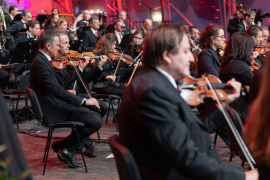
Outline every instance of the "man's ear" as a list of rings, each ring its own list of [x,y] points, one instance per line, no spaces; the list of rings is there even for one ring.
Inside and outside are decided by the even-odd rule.
[[[251,36],[254,41],[255,39],[255,37],[253,36]]]
[[[167,50],[163,52],[162,56],[164,61],[168,64],[172,63],[171,62],[171,59],[169,55],[170,55],[170,54]]]

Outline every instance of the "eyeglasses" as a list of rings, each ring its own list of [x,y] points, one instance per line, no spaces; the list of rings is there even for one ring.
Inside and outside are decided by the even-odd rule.
[[[225,37],[223,36],[216,36],[219,37],[223,39],[225,39]]]
[[[142,40],[142,38],[135,37],[132,39],[138,40]]]
[[[264,35],[261,36],[264,38],[268,38],[270,36]]]

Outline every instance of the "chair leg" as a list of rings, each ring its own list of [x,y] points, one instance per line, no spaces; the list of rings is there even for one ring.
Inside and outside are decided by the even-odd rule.
[[[75,125],[75,129],[77,136],[77,137],[80,147],[80,149],[83,160],[86,172],[88,172],[85,161],[82,149],[79,137],[77,129],[77,128]]]
[[[106,123],[107,125],[109,113],[110,111],[111,99],[109,99],[109,105],[107,114]]]
[[[116,128],[117,132],[119,132],[118,128],[117,119],[115,115],[115,113],[113,103],[110,105],[112,105],[113,117],[114,121],[115,119]]]
[[[14,99],[10,98],[13,110],[14,116],[16,122],[17,128],[18,131],[19,129],[18,122],[16,112],[15,114],[15,109],[13,100]]]
[[[46,157],[44,166],[43,175],[45,174],[46,165],[47,163],[48,157],[50,146],[52,136],[53,130],[54,129],[50,129],[51,133],[50,132],[49,143],[48,144]]]
[[[99,139],[99,143],[101,143],[101,141],[99,131],[97,131],[98,139]]]
[[[244,167],[244,165],[245,161],[242,161],[242,167]]]
[[[18,109],[18,105],[21,94],[20,92],[18,99],[17,98],[16,108],[16,112]]]
[[[233,155],[233,151],[231,151],[230,158],[230,160],[228,161],[232,162]]]
[[[44,161],[46,156],[48,145],[50,134],[50,130],[49,128],[48,135],[46,145],[45,151],[44,154],[43,163]]]
[[[218,133],[218,129],[215,134],[214,142],[214,146],[216,146],[216,144]]]

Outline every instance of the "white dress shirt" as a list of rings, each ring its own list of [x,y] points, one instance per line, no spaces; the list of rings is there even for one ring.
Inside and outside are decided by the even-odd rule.
[[[98,35],[97,30],[95,30],[91,28],[90,28],[94,35],[96,36],[96,33],[98,37]]]
[[[14,17],[13,16],[9,14],[10,17],[13,22]]]
[[[174,88],[177,88],[177,85],[175,80],[172,76],[162,69],[158,67],[155,68],[160,72],[170,81]]]

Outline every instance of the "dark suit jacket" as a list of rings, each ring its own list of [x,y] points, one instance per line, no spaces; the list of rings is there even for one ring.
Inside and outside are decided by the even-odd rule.
[[[10,27],[12,20],[8,14],[5,16],[6,28]]]
[[[165,76],[155,69],[143,69],[140,73],[125,90],[123,94],[118,115],[120,142],[130,150],[134,157],[141,173],[142,179],[155,180],[164,180],[179,179],[183,180],[192,179],[210,179],[229,180],[234,179],[245,180],[244,170],[237,164],[225,162],[221,162],[213,143],[210,134],[214,132],[221,127],[227,125],[219,110],[214,105],[207,107],[198,117],[181,97],[179,93]]]
[[[23,25],[22,21],[14,21],[12,25],[5,30],[7,31],[4,31],[4,35],[8,37],[15,36],[17,36],[17,33],[23,29],[25,29]]]
[[[68,106],[74,106],[74,110],[80,107],[82,102],[83,98],[74,95],[67,91],[67,86],[79,78],[75,71],[64,77],[60,78],[55,71],[48,60],[43,53],[39,52],[34,59],[31,65],[30,71],[30,75],[29,79],[31,88],[35,91],[38,97],[42,110],[43,110],[44,120],[46,124],[57,123],[65,121],[66,117],[65,111]],[[82,72],[79,73],[83,74]]]
[[[219,75],[221,63],[219,60],[219,56],[217,52],[210,46],[202,50],[198,57],[198,77],[199,77],[205,73],[214,75],[217,77],[219,77]]]
[[[109,33],[113,33],[115,29],[114,26],[114,24],[109,24],[106,29]],[[126,21],[124,22],[126,30],[125,29],[126,34],[129,30],[128,28],[128,24]]]
[[[48,25],[47,25],[45,30],[49,30],[47,29],[51,30],[54,30],[54,26],[50,24]]]
[[[237,32],[246,32],[246,28],[243,21],[239,23],[235,26],[233,33],[234,31],[234,33]]]
[[[239,22],[240,21],[236,18],[232,18],[234,19],[230,19],[227,27],[227,32],[231,33],[230,34],[230,37],[234,32],[234,27],[239,23],[242,22],[242,20]]]
[[[87,30],[82,33],[83,45],[83,46],[87,48],[86,51],[91,52],[94,48],[97,41],[97,39],[101,37],[102,35],[100,31],[96,31],[98,32],[98,38],[93,33],[91,29],[89,29]]]
[[[87,26],[85,27],[79,28],[77,31],[78,38],[81,39],[82,39],[82,32],[89,29],[89,26]],[[82,21],[83,20],[77,22],[77,26],[76,27],[80,26],[84,24]]]

